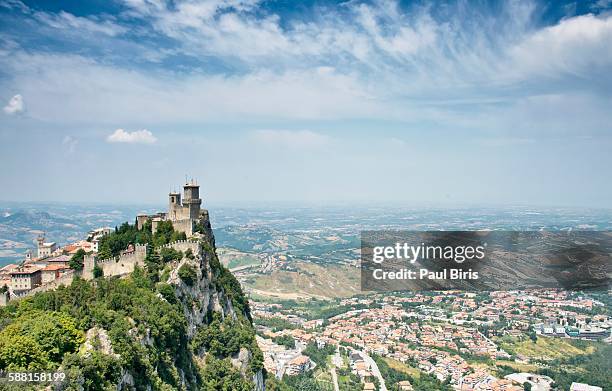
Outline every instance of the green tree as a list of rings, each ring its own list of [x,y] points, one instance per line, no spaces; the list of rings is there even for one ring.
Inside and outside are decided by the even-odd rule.
[[[0,334],[0,368],[4,370],[14,371],[29,370],[46,370],[50,365],[45,354],[35,340],[29,336],[17,335],[9,336],[5,334]]]
[[[26,313],[4,328],[0,333],[0,370],[14,364],[24,369],[46,369],[50,363],[60,363],[64,354],[76,351],[84,340],[82,331],[78,330],[76,320],[67,314],[56,312],[35,310]],[[24,345],[19,346],[17,342]]]
[[[229,360],[230,359],[217,359],[209,355],[206,360],[206,364],[204,369],[201,374],[202,378],[202,390],[211,391],[252,391],[253,385],[242,377],[239,371],[234,368]]]
[[[100,266],[96,265],[95,265],[93,269],[93,276],[94,278],[98,278],[103,277],[104,273],[103,274],[103,270]]]
[[[294,338],[290,335],[282,335],[274,338],[273,341],[277,344],[282,345],[288,348],[289,349],[295,349],[295,342]]]
[[[173,248],[169,247],[165,247],[160,250],[160,255],[161,259],[164,263],[168,263],[173,261],[177,261],[182,260],[183,256],[182,252],[178,251]]]
[[[83,268],[84,262],[84,258],[86,254],[85,250],[81,248],[70,258],[69,263],[69,267],[74,270],[82,270]]]
[[[193,286],[195,283],[197,279],[197,275],[196,271],[194,267],[188,264],[184,264],[178,269],[178,274],[182,281],[183,281],[189,286]]]
[[[116,358],[93,350],[86,355],[71,354],[67,355],[63,363],[64,371],[66,372],[68,381],[65,385],[69,389],[81,389],[85,391],[101,391],[114,389],[121,376],[121,368],[119,360]]]

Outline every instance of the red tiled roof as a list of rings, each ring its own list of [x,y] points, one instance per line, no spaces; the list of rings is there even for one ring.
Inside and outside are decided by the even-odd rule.
[[[68,269],[68,267],[64,265],[55,263],[57,264],[50,264],[43,269],[43,271],[54,271]]]

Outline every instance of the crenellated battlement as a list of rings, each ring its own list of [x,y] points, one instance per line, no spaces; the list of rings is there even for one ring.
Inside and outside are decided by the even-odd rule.
[[[86,279],[93,279],[93,271],[96,265],[101,268],[105,277],[114,276],[118,276],[128,274],[132,272],[136,266],[144,266],[144,260],[147,254],[147,244],[136,244],[133,252],[125,252],[118,256],[101,260],[99,260],[94,254],[86,255],[84,259],[83,278]]]
[[[187,249],[191,249],[194,254],[200,253],[199,252],[199,245],[197,241],[187,240],[180,240],[160,246],[160,250],[162,248],[172,248],[178,251],[183,251],[184,253]]]
[[[115,257],[103,259],[99,259],[93,254],[86,255],[84,259],[84,265],[82,273],[82,277],[89,280],[93,278],[93,271],[96,266],[102,269],[103,276],[107,277],[114,276],[119,276],[131,273],[136,266],[144,266],[144,260],[147,255],[147,244],[137,244],[132,252],[122,254]],[[172,248],[178,251],[185,252],[189,249],[195,254],[199,254],[200,248],[198,241],[186,240],[179,240],[159,247],[160,248]]]
[[[103,259],[97,259],[96,262],[97,265],[108,263],[124,261],[131,257],[132,257],[136,254],[144,254],[146,257],[147,248],[147,244],[135,244],[135,250],[132,252],[127,253],[127,252],[115,257]]]

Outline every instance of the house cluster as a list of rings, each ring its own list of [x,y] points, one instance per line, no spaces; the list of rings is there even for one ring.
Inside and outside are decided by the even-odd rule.
[[[85,261],[83,273],[84,278],[86,273],[91,276],[91,269],[101,261],[104,275],[117,275],[124,274],[133,270],[134,265],[142,261],[146,252],[143,246],[135,245],[127,248],[120,256],[124,261],[116,265],[96,259],[95,255],[98,251],[101,238],[111,233],[111,228],[106,227],[93,230],[88,233],[86,240],[82,240],[60,247],[54,242],[46,242],[43,234],[36,239],[36,255],[31,251],[26,252],[25,259],[19,264],[9,264],[0,269],[0,305],[5,305],[10,299],[21,297],[40,287],[50,287],[61,279],[70,277],[75,272],[69,267],[70,258],[80,250],[90,255]],[[184,190],[182,195],[178,192],[171,192],[168,196],[169,203],[167,212],[160,212],[154,215],[137,215],[137,228],[141,229],[150,222],[153,234],[162,221],[170,221],[174,229],[179,232],[184,232],[189,236],[193,236],[201,225],[208,221],[208,211],[201,208],[202,201],[199,194],[199,185],[192,180],[183,186]]]
[[[367,357],[363,351],[353,350],[349,355],[349,362],[352,373],[359,377],[363,386],[363,390],[372,391],[376,390],[377,388],[374,380],[376,376],[373,374],[374,369],[372,366],[372,360]],[[404,380],[397,383],[397,388],[401,391],[412,391],[413,387],[409,380]]]
[[[492,339],[492,335],[506,335],[523,338],[532,331],[545,336],[571,338],[604,339],[610,343],[611,319],[605,315],[592,315],[590,310],[603,304],[590,298],[567,292],[541,290],[528,292],[494,292],[484,295],[466,292],[454,292],[415,294],[407,297],[395,296],[355,297],[342,300],[340,304],[356,308],[328,319],[324,328],[322,320],[308,321],[277,304],[254,303],[254,316],[261,318],[281,318],[299,328],[280,331],[306,343],[312,340],[338,346],[352,346],[351,368],[361,379],[364,387],[371,387],[373,370],[367,360],[359,354],[375,354],[399,361],[450,384],[457,390],[486,390],[515,391],[522,390],[525,382],[529,383],[533,390],[548,390],[547,377],[526,373],[514,373],[501,379],[482,366],[470,364],[469,357],[498,360],[515,360]],[[575,390],[586,387],[576,383]],[[529,360],[518,355],[517,359]]]
[[[552,389],[554,383],[553,379],[547,376],[521,372],[522,373],[515,373],[505,376],[505,378],[514,382],[515,383],[524,385],[528,383],[532,391],[548,391]]]
[[[43,234],[37,237],[35,251],[29,250],[20,264],[8,264],[0,269],[0,287],[3,291],[0,295],[0,305],[5,305],[10,299],[22,297],[34,289],[44,286],[73,273],[69,265],[71,257],[80,250],[90,253],[97,253],[100,238],[111,232],[111,228],[99,228],[88,233],[87,240],[82,240],[59,247],[56,242],[47,242]]]
[[[422,323],[415,312],[409,312],[400,306],[387,304],[380,308],[353,311],[342,314],[330,319],[330,323],[323,332],[323,335],[339,341],[359,346],[378,354],[384,355],[395,350],[399,343],[428,347],[447,348],[474,355],[487,356],[491,358],[509,358],[510,356],[475,328],[457,325],[450,323]]]
[[[296,349],[289,349],[285,346],[280,345],[275,343],[270,339],[257,336],[257,342],[264,355],[264,366],[267,372],[272,374],[279,379],[286,375],[293,376],[301,374],[315,368],[316,364],[308,357],[301,353],[304,347],[304,342],[296,341]]]
[[[605,321],[596,321],[590,324],[580,327],[557,324],[550,324],[539,323],[534,326],[534,331],[539,335],[543,335],[548,337],[571,338],[576,338],[592,340],[603,340],[611,337],[612,321],[605,316]]]

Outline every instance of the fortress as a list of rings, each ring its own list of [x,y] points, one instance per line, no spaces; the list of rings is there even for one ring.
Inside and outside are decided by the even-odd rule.
[[[160,222],[165,221],[170,221],[176,231],[183,232],[189,237],[194,236],[196,224],[208,220],[208,211],[201,208],[202,201],[199,195],[199,186],[193,180],[183,185],[183,200],[179,192],[169,192],[169,200],[168,211],[150,215],[137,215],[137,229],[142,229],[147,221],[151,220],[152,233],[155,233]],[[93,279],[93,270],[96,265],[102,270],[104,276],[121,276],[132,272],[135,266],[143,266],[147,251],[147,246],[136,244],[135,246],[131,245],[117,257],[101,260],[94,254],[85,255],[82,276],[86,279]],[[197,252],[197,243],[190,241],[179,241],[165,246],[183,251],[190,247],[193,252]]]
[[[123,276],[133,272],[136,266],[144,267],[148,249],[146,244],[129,244],[127,248],[114,258],[98,259],[97,248],[83,257],[83,270],[73,270],[68,267],[68,256],[64,255],[55,258],[66,257],[61,262],[62,273],[56,272],[45,281],[42,275],[48,263],[45,259],[51,257],[58,248],[55,242],[45,242],[42,236],[37,239],[38,249],[38,257],[43,259],[45,265],[26,271],[17,270],[12,273],[21,277],[10,284],[17,284],[24,289],[19,294],[11,293],[15,297],[21,297],[54,289],[62,285],[69,285],[76,276],[89,280],[94,278],[94,271],[97,267],[105,277],[118,276]],[[176,192],[169,192],[168,212],[160,212],[153,215],[137,215],[137,226],[139,230],[144,228],[145,224],[150,220],[152,233],[156,232],[160,222],[167,221],[171,222],[175,231],[184,232],[189,239],[176,241],[162,246],[185,252],[189,249],[195,254],[199,253],[199,245],[197,239],[202,237],[205,232],[198,233],[197,226],[210,228],[207,210],[201,208],[202,201],[199,194],[199,185],[192,180],[183,186],[183,194]],[[6,305],[10,297],[9,291],[0,293],[0,306]],[[110,229],[98,229],[104,234],[110,234]],[[48,269],[53,272],[58,269],[58,265],[52,265],[53,269]],[[31,261],[31,254],[26,260]]]
[[[199,186],[193,180],[183,185],[183,200],[179,192],[170,192],[168,210],[166,213],[162,212],[152,215],[137,215],[137,227],[141,230],[149,218],[152,222],[152,231],[154,234],[160,221],[171,221],[175,230],[180,232],[184,232],[188,237],[193,235],[196,223],[208,217],[208,211],[201,208],[202,201],[199,195]]]

